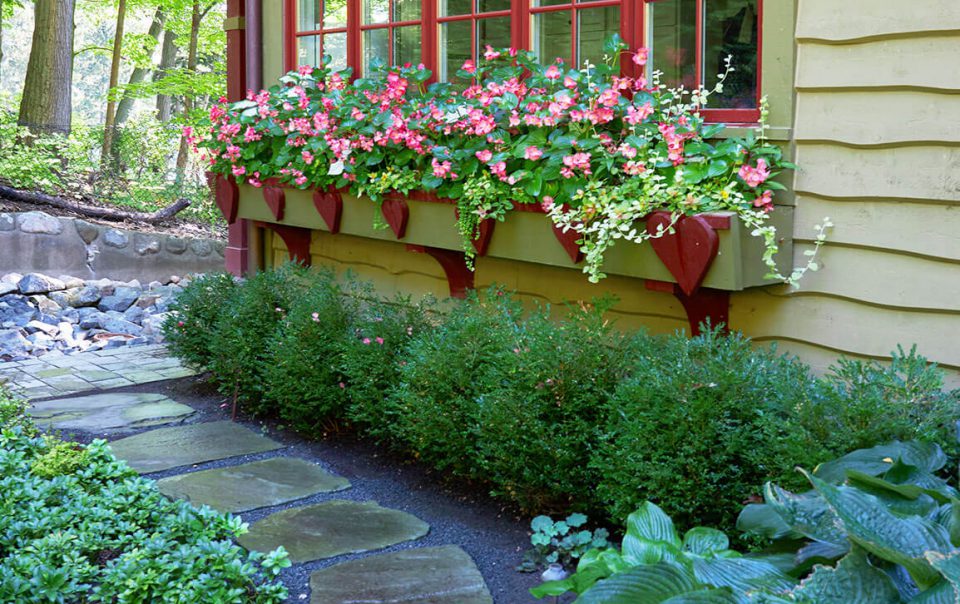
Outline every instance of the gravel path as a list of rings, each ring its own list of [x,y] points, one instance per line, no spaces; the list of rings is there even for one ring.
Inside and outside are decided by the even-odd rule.
[[[368,553],[342,555],[335,558],[294,565],[280,576],[290,590],[290,602],[308,601],[310,573],[352,559],[413,548],[456,544],[469,554],[476,564],[497,604],[523,604],[537,601],[526,590],[539,583],[539,575],[518,573],[515,569],[529,545],[528,521],[488,497],[473,485],[445,483],[439,474],[397,458],[382,449],[344,434],[329,435],[322,440],[310,441],[272,424],[241,418],[238,423],[268,436],[285,446],[279,450],[237,457],[149,474],[150,478],[158,479],[191,471],[225,467],[278,456],[298,457],[317,464],[331,473],[348,479],[353,487],[343,491],[319,494],[277,506],[241,513],[246,522],[252,523],[281,510],[334,499],[376,502],[383,506],[412,514],[430,525],[430,533],[425,537]],[[201,378],[191,377],[113,389],[109,392],[140,392],[161,393],[198,411],[180,424],[229,420],[228,401],[205,384]],[[64,433],[83,443],[98,438],[116,439],[151,430],[147,428],[97,434],[86,432]]]

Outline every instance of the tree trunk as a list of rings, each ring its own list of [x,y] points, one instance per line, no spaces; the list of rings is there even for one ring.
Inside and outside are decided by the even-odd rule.
[[[136,100],[129,92],[129,90],[125,90],[124,94],[118,105],[115,120],[117,127],[122,126],[129,117],[135,104]],[[165,18],[162,7],[158,7],[153,20],[148,31],[148,35],[156,41],[159,40],[162,31]],[[128,86],[136,85],[143,81],[151,69],[144,67],[135,67],[131,74],[128,82]]]
[[[71,125],[73,60],[75,0],[36,0],[34,7],[35,13],[35,25],[18,120],[19,125],[27,127],[38,133],[69,133]]]
[[[159,67],[154,76],[154,82],[158,81],[166,77],[167,72],[174,67],[178,51],[176,44],[176,34],[168,29],[164,34],[161,56]],[[157,118],[161,123],[168,123],[172,116],[172,98],[170,95],[160,94],[157,97]]]
[[[0,0],[0,82],[3,82],[2,71],[3,47],[3,28],[4,24],[3,20],[4,4],[4,0]]]
[[[123,33],[126,9],[126,0],[119,0],[117,21],[111,65],[110,80],[108,90],[108,99],[104,129],[104,136],[101,154],[101,169],[105,168],[109,161],[114,137],[116,104],[113,95],[118,83],[121,57]]]
[[[187,70],[192,73],[195,72],[197,65],[197,57],[198,41],[201,17],[200,8],[200,4],[198,0],[194,0],[193,4],[191,24],[191,31],[188,55]],[[176,180],[179,184],[184,177],[189,157],[189,144],[185,135],[181,135],[180,145],[176,163]],[[193,96],[189,93],[184,96],[183,102],[184,108],[184,116],[189,116],[193,108]]]

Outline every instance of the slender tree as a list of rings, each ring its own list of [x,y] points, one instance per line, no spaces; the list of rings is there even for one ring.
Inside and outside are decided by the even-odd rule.
[[[57,132],[67,134],[71,128],[71,120],[75,0],[36,0],[34,5],[35,23],[31,49],[17,123],[39,133]]]
[[[191,74],[196,72],[200,25],[203,15],[201,13],[199,0],[194,0],[192,7],[192,12],[190,36],[188,51],[187,70]],[[184,177],[189,156],[189,145],[186,136],[181,136],[180,144],[176,162],[176,176],[178,183]],[[183,102],[184,106],[184,115],[189,116],[193,109],[194,96],[188,94],[184,96]]]
[[[144,80],[152,68],[140,65],[137,65],[132,71],[122,97],[117,107],[115,122],[118,127],[123,125],[129,117],[135,104],[136,99],[134,95],[130,93],[131,87],[136,86]],[[162,6],[159,6],[156,10],[153,20],[151,22],[147,35],[155,42],[159,41],[164,26],[165,14]]]
[[[113,92],[117,87],[119,78],[119,71],[122,54],[122,47],[124,24],[126,13],[126,0],[119,0],[117,22],[113,48],[106,115],[104,126],[104,136],[101,154],[101,167],[105,166],[110,159],[116,123],[116,101]]]
[[[169,28],[164,33],[161,54],[160,64],[154,76],[154,82],[156,83],[167,77],[169,71],[174,68],[179,50],[176,44],[177,36],[176,32]],[[172,95],[160,93],[157,96],[157,119],[163,123],[169,122],[172,116]]]

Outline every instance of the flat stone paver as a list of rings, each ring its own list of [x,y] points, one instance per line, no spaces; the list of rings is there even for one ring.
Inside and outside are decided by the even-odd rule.
[[[103,393],[88,396],[49,400],[35,403],[29,412],[39,425],[45,429],[74,429],[92,431],[160,425],[186,418],[196,412],[190,407],[179,403],[161,394],[153,393]]]
[[[282,448],[279,443],[230,421],[219,421],[157,429],[111,442],[111,447],[115,456],[125,461],[134,469],[143,474],[242,455],[264,452]]]
[[[239,537],[239,544],[250,550],[268,552],[281,545],[289,552],[292,562],[304,562],[328,558],[349,553],[358,553],[380,549],[401,542],[415,540],[427,534],[431,527],[411,514],[379,506],[375,501],[359,502],[339,500],[279,511],[253,524],[249,532]]]
[[[492,604],[493,600],[480,573],[469,555],[457,546],[449,546],[411,549],[395,553],[377,555],[342,563],[313,573],[310,580],[311,594],[310,604],[386,604],[390,603],[431,604]]]
[[[233,513],[282,504],[318,493],[339,491],[350,487],[349,480],[329,473],[313,463],[297,458],[277,457],[235,466],[201,471],[164,478],[157,483],[161,492],[169,497],[184,499],[195,505],[207,505],[219,511]]]
[[[82,352],[69,355],[50,354],[34,359],[12,362],[0,363],[0,382],[4,382],[17,393],[31,400],[65,396],[76,393],[185,377],[196,375],[195,371],[182,365],[179,360],[169,355],[165,346],[160,344],[132,346],[121,348]]]

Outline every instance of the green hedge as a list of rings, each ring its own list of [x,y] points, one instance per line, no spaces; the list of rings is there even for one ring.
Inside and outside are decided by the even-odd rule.
[[[571,507],[621,518],[649,499],[686,524],[711,524],[730,529],[743,500],[758,494],[764,481],[799,486],[796,465],[812,466],[855,448],[898,439],[951,442],[960,413],[960,391],[943,392],[941,372],[915,353],[895,352],[892,366],[841,360],[829,376],[818,378],[800,361],[738,335],[720,336],[715,329],[695,338],[618,333],[603,317],[609,301],[568,308],[561,314],[545,308],[525,313],[510,294],[495,288],[446,307],[377,298],[368,286],[324,272],[307,276],[303,269],[288,268],[258,274],[233,288],[211,288],[204,279],[191,284],[166,327],[174,353],[209,369],[225,394],[238,393],[248,412],[278,417],[309,434],[332,422],[352,424],[360,432],[458,478],[485,483],[493,493],[531,512],[557,512]],[[206,328],[203,345],[179,335],[197,309],[224,308]],[[202,303],[203,296],[222,296]]]
[[[246,552],[232,541],[247,529],[240,519],[203,507],[198,509],[182,501],[170,501],[158,491],[153,481],[142,478],[112,455],[106,442],[100,439],[86,446],[37,435],[24,412],[26,404],[14,398],[0,385],[0,550],[0,603],[62,602],[110,602],[132,604],[146,602],[223,602],[273,604],[285,601],[288,591],[275,577],[289,562],[282,550],[266,555]]]

